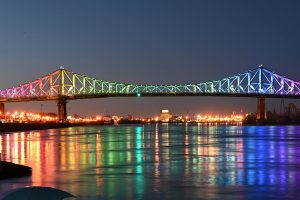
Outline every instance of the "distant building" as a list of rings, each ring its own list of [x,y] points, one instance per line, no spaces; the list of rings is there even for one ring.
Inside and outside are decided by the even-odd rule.
[[[170,110],[163,109],[161,110],[160,111],[159,120],[163,122],[169,122],[172,117],[172,114],[168,111]]]
[[[173,122],[183,122],[184,120],[183,116],[172,116],[172,118],[170,120]]]
[[[133,120],[133,116],[129,114],[128,114],[126,119],[131,120]]]
[[[113,118],[109,115],[106,115],[102,117],[103,122],[106,123],[111,123],[112,119]]]
[[[291,103],[290,102],[286,108],[285,107],[286,113],[288,116],[294,116],[300,113],[300,111],[296,106],[295,104]]]

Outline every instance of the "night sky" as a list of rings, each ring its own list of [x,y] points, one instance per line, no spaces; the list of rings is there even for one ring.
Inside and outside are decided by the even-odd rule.
[[[146,84],[172,84],[201,82],[218,79],[243,72],[255,68],[260,64],[288,77],[299,80],[300,66],[300,1],[277,1],[273,0],[243,1],[238,0],[222,1],[209,0],[203,1],[197,0],[167,1],[155,0],[143,1],[115,0],[103,1],[29,1],[1,1],[0,8],[0,64],[1,70],[0,88],[3,89],[29,81],[56,70],[61,65],[72,71],[105,80]],[[73,101],[68,104],[68,112],[83,114],[116,114],[125,115],[129,113],[137,116],[144,115],[154,116],[158,114],[161,108],[165,108],[176,114],[218,113],[227,113],[245,111],[255,112],[256,98],[185,97],[125,98],[124,97]],[[9,110],[29,110],[40,111],[41,103],[45,112],[56,111],[55,102],[31,102],[33,103],[11,103],[6,106]],[[273,101],[268,101],[268,108],[272,109],[279,106],[281,100]],[[299,107],[300,101],[294,101]],[[291,101],[285,100],[286,104]]]

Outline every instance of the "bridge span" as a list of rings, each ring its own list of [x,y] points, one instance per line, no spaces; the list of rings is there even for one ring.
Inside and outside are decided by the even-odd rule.
[[[216,96],[239,97],[257,97],[257,120],[265,120],[265,98],[300,98],[300,82],[276,73],[260,65],[255,69],[242,73],[221,79],[204,82],[184,84],[166,85],[146,85],[127,83],[120,83],[98,79],[72,72],[61,67],[57,70],[47,75],[41,77],[33,81],[14,87],[0,90],[0,109],[4,109],[4,102],[46,101],[53,100],[57,101],[59,121],[65,122],[67,117],[66,107],[67,101],[71,100],[93,98],[118,97],[141,97],[164,96]]]

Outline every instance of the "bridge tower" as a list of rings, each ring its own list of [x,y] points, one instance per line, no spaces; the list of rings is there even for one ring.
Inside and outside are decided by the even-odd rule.
[[[67,121],[67,99],[64,97],[65,93],[65,72],[64,67],[61,66],[59,69],[60,78],[60,82],[58,94],[59,97],[57,101],[58,111],[58,118],[59,122],[63,123]]]
[[[265,101],[265,97],[257,97],[257,112],[256,116],[257,122],[258,124],[263,125],[265,123],[266,117]]]
[[[63,122],[62,123],[67,121],[67,100],[64,98],[59,98],[57,102],[58,110],[58,116],[59,122]]]

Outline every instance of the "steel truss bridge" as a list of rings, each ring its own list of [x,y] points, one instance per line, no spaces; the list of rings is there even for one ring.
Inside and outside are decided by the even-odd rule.
[[[58,100],[59,117],[62,121],[66,120],[66,101],[78,99],[112,97],[141,96],[223,96],[246,97],[258,97],[258,114],[261,119],[265,108],[264,97],[285,98],[300,98],[300,82],[278,74],[260,65],[258,68],[232,76],[216,80],[190,84],[166,85],[146,85],[127,83],[121,83],[102,80],[72,72],[61,67],[57,70],[49,74],[30,82],[11,88],[0,90],[0,102],[14,102],[37,101]]]

